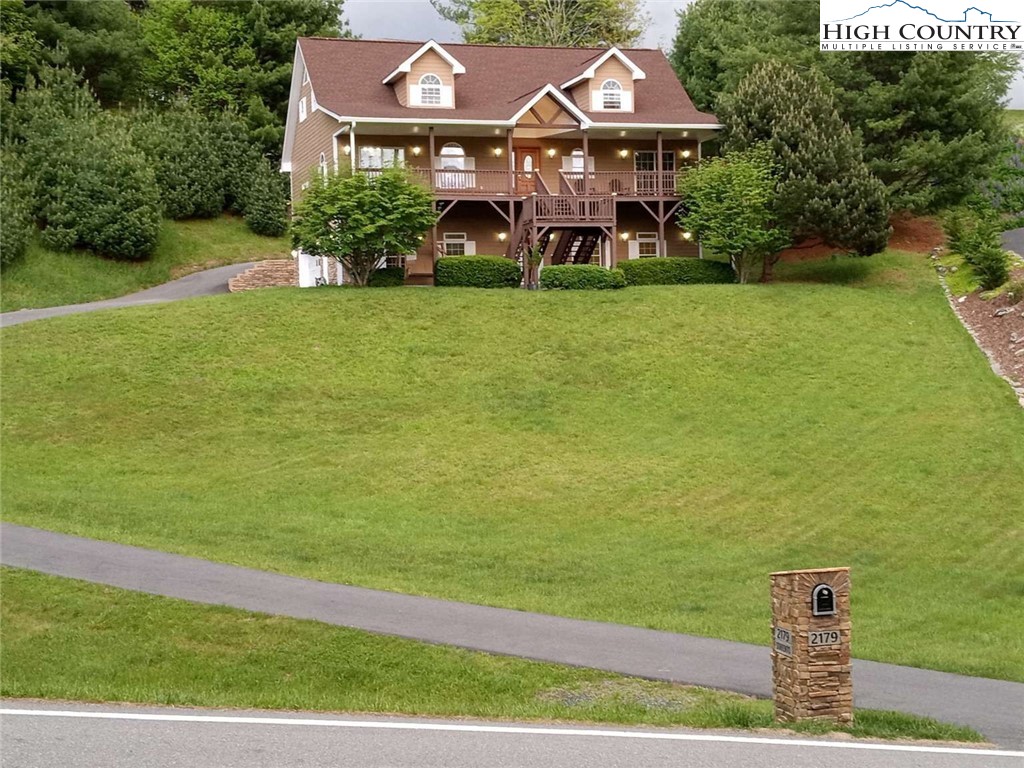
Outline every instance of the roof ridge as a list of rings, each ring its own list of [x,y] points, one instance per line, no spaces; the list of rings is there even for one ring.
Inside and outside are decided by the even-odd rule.
[[[659,48],[639,48],[635,47],[627,48],[612,45],[604,47],[589,46],[585,47],[563,46],[542,46],[447,42],[432,40],[442,47],[455,46],[464,48],[471,47],[493,49],[534,49],[568,51],[585,51],[604,52],[614,47],[623,52],[629,51],[664,52]],[[300,36],[299,40],[312,40],[331,41],[351,43],[381,43],[415,45],[423,45],[430,40],[411,40],[392,38],[354,38],[315,36]]]

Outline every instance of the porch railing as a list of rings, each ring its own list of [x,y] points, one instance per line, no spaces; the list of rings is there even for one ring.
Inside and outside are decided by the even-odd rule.
[[[561,170],[560,174],[561,180],[560,186],[565,192],[573,194],[612,194],[641,197],[651,196],[660,197],[671,197],[677,195],[677,183],[683,172],[679,171],[594,171],[586,172]]]
[[[615,199],[609,196],[589,195],[538,195],[536,198],[535,221],[540,224],[591,222],[598,224],[615,222]]]

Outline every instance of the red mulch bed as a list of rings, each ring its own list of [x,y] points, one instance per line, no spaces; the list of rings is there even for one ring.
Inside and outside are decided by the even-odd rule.
[[[940,225],[934,218],[908,216],[904,214],[892,216],[890,223],[893,229],[888,246],[893,249],[917,253],[929,253],[933,248],[944,245],[944,236]],[[810,241],[800,246],[783,251],[781,260],[785,262],[797,262],[828,257],[837,250],[833,248]]]
[[[982,299],[978,291],[966,296],[961,303],[959,296],[954,297],[953,302],[959,315],[976,336],[979,344],[999,365],[1004,376],[1012,380],[1018,388],[1024,387],[1024,300],[1012,306],[1006,294],[987,301]],[[1013,280],[1024,280],[1024,266],[1017,266],[1011,272]],[[1010,312],[996,316],[997,311],[1010,307]]]

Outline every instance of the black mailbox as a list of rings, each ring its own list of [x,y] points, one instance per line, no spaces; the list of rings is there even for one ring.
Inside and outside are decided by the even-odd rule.
[[[814,616],[820,616],[835,615],[837,611],[834,591],[829,584],[820,584],[815,586],[812,592],[812,612]]]

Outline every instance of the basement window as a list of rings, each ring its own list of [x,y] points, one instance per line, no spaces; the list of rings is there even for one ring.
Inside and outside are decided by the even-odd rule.
[[[659,257],[659,249],[658,234],[655,232],[637,232],[637,244],[638,256],[642,258],[647,257]]]

